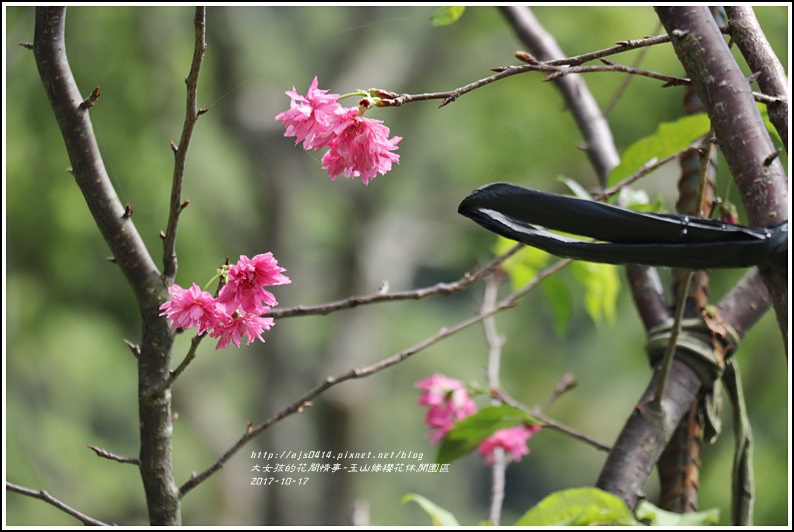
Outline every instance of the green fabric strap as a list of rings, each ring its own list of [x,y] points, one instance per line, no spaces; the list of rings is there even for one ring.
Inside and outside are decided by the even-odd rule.
[[[736,526],[751,526],[754,495],[754,480],[752,462],[753,442],[737,365],[732,356],[738,346],[739,334],[722,322],[723,335],[716,334],[702,318],[689,318],[681,321],[681,329],[677,339],[675,357],[685,363],[695,371],[701,380],[704,398],[701,413],[704,424],[704,439],[710,443],[714,442],[719,435],[721,428],[719,413],[721,405],[721,382],[725,386],[728,397],[733,407],[733,424],[735,441],[732,476],[732,524]],[[649,329],[646,351],[653,366],[659,364],[667,347],[672,331],[673,321],[669,320],[659,326]]]

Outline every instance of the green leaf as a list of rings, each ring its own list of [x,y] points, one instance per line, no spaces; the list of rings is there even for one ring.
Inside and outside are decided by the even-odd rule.
[[[561,176],[557,179],[564,184],[573,192],[575,196],[581,199],[593,201],[593,197],[583,186],[573,179],[563,176]]]
[[[616,306],[620,285],[616,265],[594,263],[579,261],[574,261],[570,267],[574,277],[584,289],[584,302],[585,310],[596,325],[606,324],[613,325],[616,315]]]
[[[666,528],[677,526],[684,526],[689,527],[715,525],[719,523],[719,509],[715,508],[703,511],[684,514],[680,514],[663,510],[659,508],[648,501],[644,500],[639,503],[635,512],[636,518],[651,525]]]
[[[574,305],[574,299],[568,283],[559,277],[555,276],[548,276],[540,285],[544,295],[550,307],[555,320],[555,331],[558,336],[563,337],[567,331],[573,311]]]
[[[687,148],[699,137],[707,133],[710,127],[710,121],[704,113],[685,117],[673,122],[661,123],[655,133],[636,142],[626,149],[622,156],[621,163],[613,169],[608,178],[608,185],[612,186],[631,175],[652,159],[663,159]]]
[[[771,122],[768,115],[768,111],[766,105],[759,103],[758,104],[761,114],[774,145],[778,148],[783,148],[779,156],[784,169],[788,169],[788,154],[778,133],[777,130]]]
[[[513,290],[517,290],[533,279],[540,269],[546,265],[550,256],[547,252],[527,246],[505,261],[502,265],[502,269],[507,273],[510,278]],[[499,236],[495,245],[494,249],[495,255],[500,255],[516,245],[516,241]]]
[[[516,426],[526,423],[537,425],[544,424],[532,416],[518,409],[507,405],[485,407],[476,413],[457,422],[441,441],[436,462],[440,464],[446,464],[451,463],[473,451],[481,442],[490,436],[497,430]]]
[[[616,496],[596,488],[573,488],[549,495],[528,511],[516,522],[516,526],[577,526],[600,525],[615,525],[634,526],[640,524],[633,517],[628,507]]]
[[[438,27],[450,25],[457,21],[463,14],[466,8],[465,6],[445,6],[437,9],[429,18],[431,25]]]
[[[460,526],[457,520],[453,514],[437,505],[426,498],[417,494],[407,494],[402,498],[401,503],[414,502],[420,506],[431,519],[434,526]]]

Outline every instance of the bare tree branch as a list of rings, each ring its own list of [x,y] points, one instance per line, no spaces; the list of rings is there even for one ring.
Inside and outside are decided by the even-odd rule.
[[[543,427],[555,430],[589,445],[598,450],[609,452],[611,447],[592,438],[589,436],[548,417],[544,413],[541,409],[531,408],[514,399],[502,390],[497,390],[496,395],[504,403],[519,409],[529,414],[543,422]]]
[[[751,226],[768,227],[788,218],[788,184],[784,169],[778,158],[768,159],[776,151],[753,99],[749,84],[742,74],[707,7],[696,7],[657,7],[656,11],[672,40],[675,51],[697,90],[709,117],[720,148],[724,154],[734,180],[738,186]],[[788,346],[788,275],[769,271],[762,273],[774,305],[784,344]]]
[[[517,304],[518,299],[533,289],[545,278],[568,265],[571,261],[566,258],[541,271],[528,283],[502,300],[488,312],[482,312],[453,326],[442,328],[439,332],[419,343],[377,363],[367,366],[352,369],[338,375],[329,377],[272,417],[255,426],[250,424],[245,434],[214,463],[198,475],[194,475],[180,487],[180,498],[216,472],[249,441],[278,422],[296,413],[300,413],[311,405],[312,400],[330,388],[348,380],[367,377],[397,364],[438,342]]]
[[[763,93],[777,99],[777,101],[768,105],[768,112],[770,120],[775,127],[781,138],[784,148],[788,152],[789,93],[786,73],[780,61],[774,52],[760,27],[751,6],[726,6],[725,10],[729,17],[729,24],[731,37],[741,51],[750,68],[753,73],[758,73],[757,82]]]
[[[522,248],[523,244],[517,244],[482,267],[467,273],[457,281],[451,282],[441,282],[434,285],[414,290],[390,293],[381,291],[374,294],[350,297],[345,299],[312,306],[301,305],[279,309],[272,309],[262,316],[266,317],[281,318],[312,315],[326,315],[338,311],[376,303],[406,300],[417,300],[436,295],[452,295],[465,289],[475,281],[491,273],[502,263]]]
[[[187,155],[194,127],[199,117],[207,111],[198,107],[197,102],[198,82],[205,51],[207,46],[205,41],[206,27],[206,7],[196,7],[194,20],[195,32],[195,41],[193,59],[189,73],[185,80],[187,88],[186,111],[181,138],[178,146],[171,145],[174,151],[175,163],[172,184],[169,218],[164,241],[164,276],[170,284],[174,279],[178,266],[175,246],[179,215],[190,202],[183,202],[181,196],[182,186]]]
[[[34,43],[34,54],[41,78],[65,142],[75,180],[85,198],[88,207],[101,233],[111,250],[115,262],[124,274],[133,290],[140,305],[145,306],[152,305],[160,288],[159,273],[140,236],[131,218],[124,216],[125,211],[108,176],[97,144],[88,110],[83,105],[85,99],[81,96],[66,57],[64,36],[66,8],[50,7],[37,9]]]
[[[52,496],[47,492],[43,490],[35,490],[26,488],[6,481],[6,490],[24,495],[41,500],[61,510],[71,516],[77,519],[85,525],[94,526],[110,526],[110,525],[87,515],[73,508]]]
[[[140,433],[141,437],[140,470],[147,498],[150,522],[154,525],[177,525],[181,523],[178,489],[174,481],[171,451],[172,424],[170,392],[148,397],[143,392],[157,387],[168,375],[174,334],[164,317],[159,316],[159,307],[167,295],[166,285],[133,224],[129,209],[122,206],[110,181],[101,158],[87,109],[81,108],[83,102],[68,63],[64,36],[66,8],[61,7],[38,7],[36,11],[34,54],[40,75],[64,139],[76,181],[101,232],[112,251],[115,263],[120,267],[136,296],[143,323],[142,341],[138,360]]]
[[[700,378],[689,366],[679,360],[673,359],[661,403],[661,411],[654,408],[651,404],[657,391],[657,382],[661,373],[656,371],[637,407],[633,410],[610,453],[595,486],[618,496],[631,508],[635,506],[644,493],[644,486],[671,436],[687,412],[700,389]]]
[[[91,449],[97,456],[111,460],[121,463],[131,464],[136,465],[140,465],[140,460],[136,457],[127,457],[115,454],[101,448],[92,445],[88,445],[89,449]]]
[[[493,456],[491,477],[492,481],[491,490],[491,501],[489,515],[489,521],[494,526],[499,526],[500,522],[505,492],[506,469],[508,464],[508,459],[503,448],[495,448]],[[502,350],[505,340],[498,332],[494,316],[483,319],[483,326],[488,347],[487,372],[489,390],[501,390],[500,377],[500,371]],[[486,313],[491,311],[495,306],[497,302],[499,279],[499,274],[497,273],[484,278],[485,291],[481,308],[481,312]],[[499,404],[498,398],[491,398],[492,403]]]

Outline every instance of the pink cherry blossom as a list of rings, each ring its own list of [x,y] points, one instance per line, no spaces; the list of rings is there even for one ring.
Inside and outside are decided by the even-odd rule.
[[[451,392],[458,390],[466,391],[465,385],[460,381],[442,374],[437,373],[428,378],[418,381],[415,386],[426,391],[419,396],[418,405],[439,406],[448,400]]]
[[[391,151],[398,149],[397,145],[403,138],[396,136],[389,139],[390,130],[380,121],[357,116],[337,135],[331,138],[329,144],[331,149],[322,157],[322,167],[328,171],[329,176],[333,181],[340,175],[344,174],[346,178],[360,177],[365,185],[379,173],[383,175],[392,169],[392,163],[399,163],[399,156]]]
[[[457,380],[441,374],[435,374],[429,378],[418,381],[415,386],[426,391],[419,396],[418,405],[426,405],[430,407],[425,417],[425,423],[434,430],[429,436],[432,443],[437,443],[454,425],[458,421],[467,417],[475,412],[477,408],[476,404],[469,396],[464,384]]]
[[[248,314],[241,316],[236,316],[226,323],[216,325],[213,331],[210,332],[210,338],[220,338],[215,350],[226,348],[230,342],[239,347],[243,336],[247,337],[246,344],[250,344],[256,339],[265,342],[261,335],[264,330],[269,330],[274,324],[274,318],[262,318],[256,314]]]
[[[219,309],[215,298],[208,292],[201,290],[199,286],[193,283],[190,289],[185,289],[175,284],[168,288],[171,299],[160,306],[161,315],[172,321],[172,328],[177,329],[185,329],[196,327],[199,335],[216,326],[224,316],[223,312]]]
[[[318,90],[318,79],[316,75],[309,88],[305,97],[297,93],[295,88],[285,93],[291,98],[290,109],[277,115],[275,119],[280,120],[286,129],[284,136],[289,137],[296,137],[295,145],[302,142],[305,150],[313,149],[317,150],[327,145],[330,136],[334,134],[333,127],[339,118],[338,111],[342,108],[338,103],[339,94],[327,94],[328,90]]]
[[[482,456],[487,456],[487,464],[492,464],[494,460],[494,449],[501,448],[510,454],[515,461],[520,461],[522,456],[529,454],[529,449],[526,443],[533,435],[539,431],[541,427],[533,425],[524,425],[516,427],[501,429],[480,443],[479,448],[479,454]]]
[[[239,261],[229,269],[226,283],[218,294],[218,302],[224,305],[228,313],[232,313],[239,308],[246,312],[261,314],[265,312],[264,308],[278,305],[275,296],[263,287],[291,283],[290,279],[281,273],[286,269],[279,267],[271,252],[257,255],[251,259],[241,254]]]

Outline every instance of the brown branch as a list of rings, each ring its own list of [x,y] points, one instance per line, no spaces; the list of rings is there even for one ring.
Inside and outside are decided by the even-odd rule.
[[[661,403],[662,411],[655,409],[651,404],[657,391],[657,384],[660,374],[656,371],[643,396],[626,423],[608,457],[595,486],[618,496],[632,509],[644,494],[644,486],[666,445],[700,390],[700,378],[689,366],[682,362],[674,359],[668,375]]]
[[[523,245],[517,244],[501,255],[497,257],[481,268],[468,272],[455,282],[441,282],[434,285],[414,290],[390,293],[382,291],[369,295],[357,296],[322,304],[309,306],[303,305],[270,310],[264,317],[283,318],[312,315],[326,315],[334,312],[371,304],[404,300],[417,300],[436,295],[450,295],[460,292],[477,280],[491,273],[502,263],[521,249]]]
[[[280,421],[294,414],[301,412],[311,405],[312,400],[330,388],[348,380],[364,378],[384,370],[401,362],[446,338],[482,321],[493,315],[516,305],[519,299],[534,288],[545,278],[561,269],[572,261],[566,258],[541,271],[529,282],[520,289],[501,300],[494,308],[487,312],[482,312],[451,327],[444,327],[438,333],[407,349],[371,365],[352,369],[338,375],[328,377],[321,383],[305,393],[295,401],[275,415],[255,426],[250,424],[244,434],[214,463],[202,472],[193,476],[180,487],[180,497],[184,497],[190,491],[215,473],[250,440]]]
[[[756,18],[751,6],[726,6],[724,10],[728,13],[731,38],[741,51],[751,71],[758,74],[757,81],[758,85],[764,94],[772,97],[775,101],[768,104],[768,112],[770,120],[775,127],[782,141],[784,147],[788,152],[788,135],[789,95],[787,78],[784,68],[768,42]]]
[[[89,516],[73,508],[52,496],[47,492],[43,490],[35,490],[26,488],[6,481],[6,490],[41,500],[55,507],[73,517],[77,519],[85,525],[94,526],[110,526],[110,525]]]
[[[195,40],[193,58],[189,73],[185,80],[187,91],[185,118],[180,141],[178,146],[172,144],[175,160],[173,176],[168,225],[165,233],[163,258],[164,264],[164,276],[170,284],[175,277],[178,266],[175,245],[179,216],[186,205],[182,201],[181,194],[188,149],[192,138],[194,127],[200,115],[204,114],[206,110],[198,108],[197,102],[198,82],[205,51],[207,47],[205,39],[206,31],[206,7],[196,7],[194,20],[195,32]]]
[[[598,450],[607,452],[611,451],[609,446],[592,438],[545,415],[541,409],[531,408],[514,399],[501,389],[496,392],[498,398],[503,402],[527,413],[536,418],[544,424],[544,428],[550,428],[580,441]]]
[[[740,280],[719,302],[716,306],[717,316],[731,326],[740,338],[761,318],[772,305],[770,296],[757,269],[751,269]]]
[[[181,523],[178,489],[174,481],[171,452],[172,422],[170,397],[168,393],[149,398],[143,397],[142,392],[155,387],[166,378],[169,367],[174,334],[164,317],[159,316],[159,306],[166,300],[167,290],[158,270],[134,225],[131,217],[127,216],[109,179],[97,145],[88,111],[79,107],[83,101],[68,63],[64,36],[66,7],[38,7],[36,11],[34,54],[39,73],[63,136],[75,179],[83,194],[90,211],[114,258],[135,293],[143,323],[142,342],[138,361],[140,433],[141,437],[140,470],[146,494],[151,525],[177,525]]]
[[[203,339],[208,335],[205,334],[194,336],[191,342],[191,345],[184,359],[176,369],[170,372],[168,376],[156,389],[148,393],[154,395],[163,393],[172,387],[174,383],[187,367],[196,357],[197,349]]]
[[[88,207],[117,264],[133,289],[140,305],[152,305],[152,294],[159,286],[158,271],[131,219],[123,217],[125,211],[107,174],[97,143],[89,113],[80,107],[84,102],[71,71],[65,50],[64,36],[66,8],[57,7],[37,8],[36,17],[36,34],[34,38],[34,55],[41,78],[65,142],[75,180],[85,198]]]
[[[136,457],[127,457],[115,454],[101,448],[92,445],[88,445],[89,449],[90,449],[97,454],[97,456],[122,463],[140,465],[140,460]]]
[[[777,158],[765,167],[764,162],[775,149],[753,98],[751,89],[723,38],[707,7],[697,7],[657,7],[656,11],[667,32],[671,35],[675,51],[694,85],[710,119],[718,143],[736,183],[751,224],[756,227],[768,227],[788,218],[788,183],[783,166]],[[776,272],[762,272],[774,305],[784,344],[788,346],[788,275]]]

